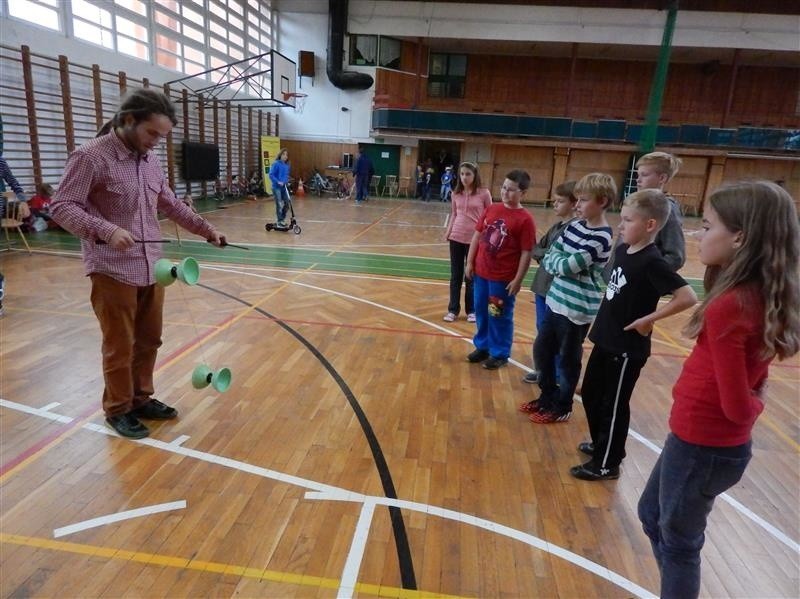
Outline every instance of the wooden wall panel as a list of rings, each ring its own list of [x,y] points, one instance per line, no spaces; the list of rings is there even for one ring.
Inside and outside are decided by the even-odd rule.
[[[567,180],[577,180],[592,172],[601,172],[611,175],[620,191],[622,189],[631,154],[626,152],[604,151],[577,149],[571,149],[567,171]]]
[[[306,183],[313,173],[314,167],[323,173],[325,168],[330,165],[340,165],[343,153],[351,153],[355,156],[357,149],[357,144],[343,143],[331,143],[289,140],[282,140],[281,145],[288,149],[291,168],[291,176],[296,179],[301,178]]]
[[[735,123],[771,127],[800,127],[800,69],[760,67],[744,67],[739,68],[731,113],[731,121]]]
[[[499,145],[495,147],[494,158],[494,173],[490,182],[482,173],[483,182],[490,190],[494,199],[500,200],[500,189],[507,173],[514,169],[525,169],[531,176],[532,182],[525,199],[526,203],[543,203],[549,196],[553,167],[553,148],[546,148],[529,146]]]
[[[800,207],[800,160],[760,160],[749,158],[728,158],[725,164],[723,179],[723,183],[746,179],[765,179],[773,181],[782,181],[784,186],[794,199],[796,204]]]
[[[571,58],[551,58],[527,56],[481,55],[468,55],[465,98],[434,98],[427,95],[427,78],[378,69],[376,88],[376,105],[411,107],[418,93],[420,109],[462,112],[489,112],[546,116],[567,116],[579,119],[622,119],[634,122],[644,121],[655,62],[583,59],[577,61],[571,105],[565,115]],[[738,71],[732,109],[727,126],[746,125],[787,128],[800,127],[800,114],[797,109],[800,99],[800,68],[742,66]],[[663,123],[721,126],[732,69],[732,65],[700,64],[671,64],[661,113]],[[404,63],[410,72],[417,71],[415,44],[404,45]],[[428,63],[427,49],[423,47],[422,71],[426,74]]]
[[[683,162],[678,173],[666,187],[667,191],[674,194],[685,194],[700,198],[703,194],[705,187],[709,165],[709,158],[700,156],[686,156],[681,158]]]

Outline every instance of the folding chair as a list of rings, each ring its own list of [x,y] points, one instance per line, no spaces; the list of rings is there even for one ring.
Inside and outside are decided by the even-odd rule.
[[[407,176],[401,176],[395,191],[395,197],[399,197],[402,192],[407,199],[409,196],[409,191],[410,187],[411,177]]]
[[[370,184],[369,186],[370,194],[375,196],[379,196],[379,188],[381,177],[380,175],[373,175],[371,178]]]
[[[32,253],[22,229],[23,220],[29,216],[30,212],[27,203],[17,200],[14,191],[7,191],[2,194],[6,200],[6,207],[5,216],[0,221],[0,225],[3,229],[8,243],[9,249],[11,249],[11,241],[9,233],[9,229],[15,229],[19,234],[28,252]]]
[[[397,175],[386,175],[386,181],[383,188],[381,195],[386,195],[388,189],[388,194],[391,198],[391,196],[396,195],[397,185]]]

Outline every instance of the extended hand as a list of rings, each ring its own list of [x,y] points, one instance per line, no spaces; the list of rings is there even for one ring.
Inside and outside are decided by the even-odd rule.
[[[108,241],[108,245],[117,250],[127,250],[134,246],[135,242],[134,237],[126,230],[118,227],[114,232]]]
[[[218,247],[223,247],[227,244],[226,240],[225,235],[217,231],[213,231],[215,232],[209,237],[207,241]]]

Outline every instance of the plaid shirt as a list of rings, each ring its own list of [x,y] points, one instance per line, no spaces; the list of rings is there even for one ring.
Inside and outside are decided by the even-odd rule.
[[[108,241],[118,228],[126,229],[137,240],[161,240],[162,236],[157,216],[158,209],[169,218],[195,234],[208,239],[214,232],[214,227],[177,199],[168,184],[157,157],[152,151],[140,156],[127,148],[114,131],[89,141],[71,154],[51,206],[51,216],[60,226],[81,238],[83,256],[86,274],[101,273],[134,287],[154,284],[153,264],[162,256],[161,245],[138,243],[128,250],[117,250],[108,245],[97,245],[96,240]]]

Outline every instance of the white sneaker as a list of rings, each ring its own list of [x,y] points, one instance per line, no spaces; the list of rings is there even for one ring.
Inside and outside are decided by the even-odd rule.
[[[467,321],[471,323],[475,323],[476,321],[476,317],[475,313],[469,313],[467,316]]]
[[[448,322],[454,322],[456,319],[456,314],[451,312],[449,312],[443,317],[443,321]]]

